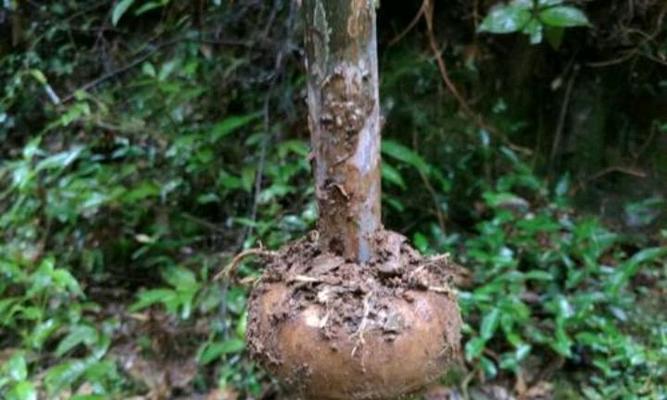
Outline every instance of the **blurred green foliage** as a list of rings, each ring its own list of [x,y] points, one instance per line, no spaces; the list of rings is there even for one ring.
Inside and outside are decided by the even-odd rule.
[[[261,274],[261,265],[243,262],[234,281],[214,282],[211,277],[241,249],[262,245],[272,249],[313,229],[316,218],[303,105],[303,79],[295,7],[288,2],[124,1],[5,2],[0,8],[4,36],[0,45],[0,373],[0,397],[17,400],[123,398],[139,395],[157,398],[189,398],[194,392],[256,398],[274,386],[246,357],[244,351],[246,286],[238,282]],[[532,153],[480,127],[462,114],[443,87],[433,58],[412,46],[418,35],[383,53],[382,86],[383,107],[387,112],[383,146],[384,218],[388,226],[410,235],[416,247],[427,254],[448,252],[472,273],[472,282],[459,290],[465,322],[465,359],[470,378],[456,383],[464,386],[504,380],[555,381],[563,398],[664,398],[667,372],[667,318],[663,299],[667,284],[667,234],[630,232],[577,209],[572,197],[581,182],[563,170],[550,179],[545,175],[539,145]],[[537,7],[517,1],[493,9],[479,27],[480,32],[527,32],[535,43],[540,31],[589,24],[581,9],[555,1],[539,2]],[[526,135],[526,122],[516,115],[510,94],[491,92],[487,114],[511,139]],[[651,227],[659,223],[665,198],[659,195],[627,202],[622,209],[634,227]],[[457,82],[475,85],[483,66],[470,59],[453,69]],[[542,25],[528,29],[535,14]],[[497,19],[524,18],[521,23]],[[448,59],[464,57],[455,51]]]

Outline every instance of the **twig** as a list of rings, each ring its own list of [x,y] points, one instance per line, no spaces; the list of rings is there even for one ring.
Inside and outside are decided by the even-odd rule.
[[[598,179],[610,173],[617,172],[633,176],[640,178],[647,178],[647,173],[641,170],[630,167],[620,166],[612,166],[604,169],[581,181],[573,190],[573,194],[575,194],[582,189],[583,189],[586,184],[590,182]]]
[[[417,170],[423,182],[426,189],[431,196],[435,210],[435,212],[439,227],[443,235],[446,234],[446,230],[445,217],[441,211],[441,207],[438,200],[437,192],[433,187],[427,175],[420,169]],[[418,148],[417,137],[416,132],[413,132],[413,146],[415,150]]]
[[[414,28],[426,11],[428,6],[429,0],[423,0],[418,12],[413,19],[407,26],[407,27],[392,39],[390,41],[388,44],[389,47],[393,46],[401,40]]]
[[[658,132],[659,128],[657,121],[652,124],[652,126],[651,131],[649,137],[641,147],[638,152],[632,155],[635,159],[637,163],[639,157],[646,151]]]
[[[448,70],[443,58],[433,30],[433,5],[432,0],[425,0],[425,9],[423,13],[427,26],[427,34],[431,48],[435,58],[442,78],[446,86],[458,102],[465,113],[477,120],[478,120],[478,116],[474,113],[466,101],[461,95],[449,76]]]
[[[254,256],[271,257],[275,257],[277,253],[273,251],[268,251],[261,248],[252,248],[244,251],[235,256],[232,261],[213,277],[214,282],[223,278],[227,278],[233,273],[237,266],[240,261],[246,257],[256,255]]]
[[[603,61],[593,62],[589,62],[584,65],[595,68],[599,68],[604,67],[620,64],[625,62],[637,55],[638,52],[636,48],[627,52],[623,55],[619,57],[612,59]]]
[[[105,74],[98,78],[83,85],[62,99],[62,103],[67,103],[75,98],[77,92],[82,91],[87,91],[109,80],[130,70],[139,65],[151,57],[154,53],[163,48],[174,44],[180,42],[183,38],[177,38],[159,44],[149,50],[144,54],[138,57],[128,64],[122,67]]]
[[[561,107],[558,123],[552,146],[549,160],[550,170],[553,168],[553,165],[556,158],[564,130],[565,120],[566,119],[572,92],[578,72],[577,66],[575,66],[572,74],[568,82]]]

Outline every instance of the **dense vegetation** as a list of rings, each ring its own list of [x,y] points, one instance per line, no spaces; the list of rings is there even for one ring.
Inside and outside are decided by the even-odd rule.
[[[237,252],[254,247],[274,248],[313,229],[316,213],[310,171],[299,4],[286,0],[209,1],[131,0],[109,1],[5,1],[0,7],[0,398],[12,400],[126,398],[272,398],[277,387],[244,356],[246,290],[262,269],[247,259],[230,279],[212,279]],[[664,182],[667,177],[667,3],[656,0],[604,1],[515,0],[506,4],[482,0],[450,2],[383,2],[379,12],[383,114],[383,196],[385,225],[408,236],[422,253],[448,253],[462,266],[458,282],[465,325],[465,362],[443,385],[473,398],[667,398],[667,238]]]

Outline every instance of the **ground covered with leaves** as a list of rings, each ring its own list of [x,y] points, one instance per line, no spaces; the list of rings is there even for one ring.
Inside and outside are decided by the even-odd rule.
[[[250,248],[274,249],[311,231],[316,218],[305,117],[303,55],[298,4],[290,1],[5,1],[0,9],[0,398],[14,400],[49,399],[268,399],[280,397],[278,386],[249,360],[245,344],[247,291],[262,271],[261,263],[246,259],[230,277],[213,278],[237,253]],[[383,114],[383,201],[385,226],[406,236],[426,256],[447,253],[461,267],[454,278],[464,319],[464,361],[425,396],[429,399],[667,398],[667,238],[664,182],[667,177],[667,103],[667,30],[664,23],[667,7],[657,1],[515,1],[502,5],[482,0],[478,2],[383,2],[379,12]]]

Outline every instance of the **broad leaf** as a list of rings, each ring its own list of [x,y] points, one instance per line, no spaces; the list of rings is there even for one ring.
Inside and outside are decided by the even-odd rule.
[[[48,393],[53,394],[67,387],[71,386],[74,382],[78,380],[85,371],[86,367],[86,363],[81,360],[75,360],[73,361],[67,361],[49,369],[45,376],[44,381]]]
[[[200,364],[205,365],[217,359],[224,354],[235,353],[240,351],[244,349],[245,345],[244,341],[240,339],[230,339],[222,342],[211,343],[206,346],[202,352],[199,358]]]
[[[500,311],[498,308],[494,308],[487,314],[484,317],[481,324],[480,333],[481,337],[487,340],[491,338],[497,328],[499,321],[500,315]]]
[[[7,395],[6,400],[37,400],[37,391],[33,383],[26,381],[21,381],[14,385]]]
[[[98,340],[98,334],[96,329],[90,326],[84,325],[80,325],[72,328],[69,333],[59,344],[56,350],[55,354],[59,357],[63,356],[66,353],[80,344],[84,344],[88,346],[95,344]]]
[[[485,18],[479,28],[479,32],[488,32],[497,34],[518,32],[524,28],[531,19],[531,10],[520,5],[516,5],[512,4],[498,7],[495,7]]]
[[[428,175],[430,170],[429,166],[423,158],[415,152],[407,147],[397,142],[390,140],[385,140],[382,144],[382,152],[389,156],[412,166],[424,175]]]
[[[572,27],[589,25],[588,19],[580,9],[570,6],[557,6],[542,10],[539,14],[539,18],[544,24],[555,27]]]
[[[391,183],[405,190],[406,186],[405,182],[399,171],[389,164],[387,163],[383,163],[381,172],[382,174],[382,179],[387,182]]]
[[[27,379],[27,366],[23,353],[18,352],[13,355],[5,365],[4,368],[5,371],[12,380],[19,381]]]
[[[113,7],[112,18],[112,23],[115,27],[118,22],[126,12],[130,6],[134,3],[134,0],[121,0]]]
[[[486,344],[486,340],[480,337],[474,337],[466,343],[465,348],[465,356],[468,361],[474,360],[481,355],[485,348]]]
[[[216,141],[221,139],[225,137],[233,132],[237,129],[242,127],[246,125],[259,117],[260,116],[259,112],[247,115],[239,116],[233,116],[229,117],[213,126],[210,133],[212,141]]]

